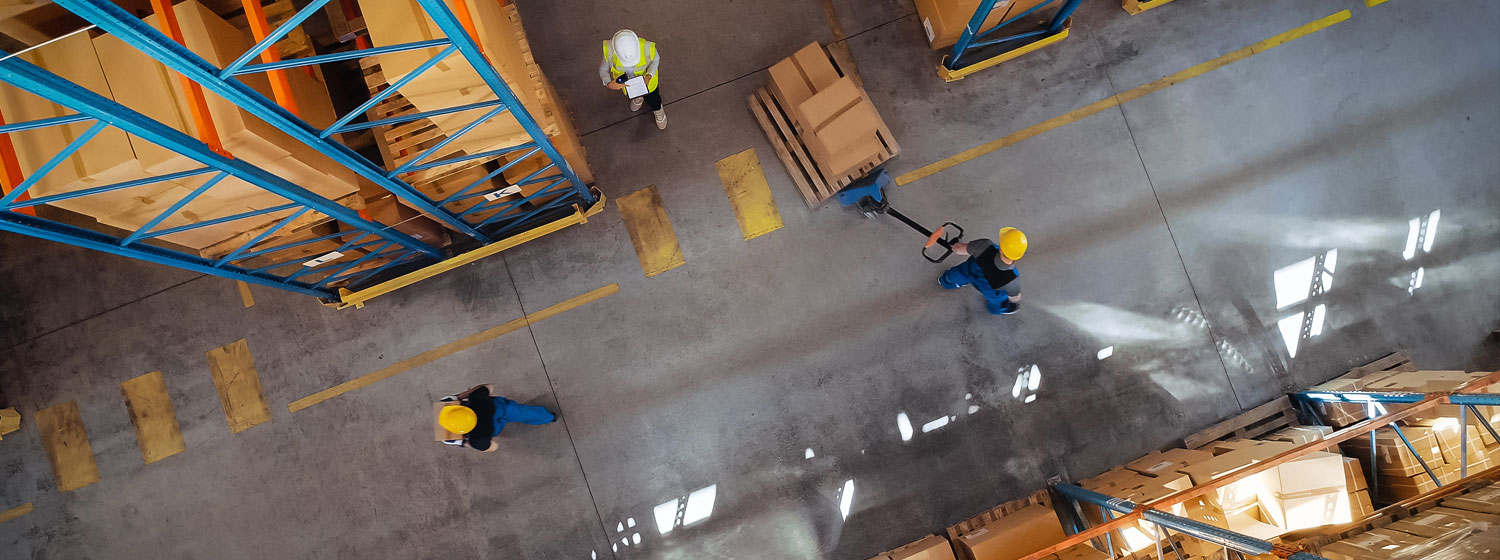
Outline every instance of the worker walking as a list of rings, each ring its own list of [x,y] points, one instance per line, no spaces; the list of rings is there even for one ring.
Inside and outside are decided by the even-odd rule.
[[[658,129],[666,129],[666,118],[658,85],[659,77],[658,73],[660,60],[655,43],[639,38],[632,30],[620,30],[609,40],[603,41],[603,58],[599,70],[600,79],[607,88],[623,91],[630,100],[632,111],[637,111],[644,105],[649,105],[653,112]],[[636,78],[642,78],[632,87],[626,85]]]
[[[445,397],[439,401],[455,403],[443,407],[438,413],[438,423],[450,433],[462,435],[461,439],[450,439],[443,442],[452,445],[467,445],[482,452],[496,452],[499,446],[492,441],[509,421],[535,425],[549,424],[557,420],[556,414],[540,406],[525,405],[494,394],[493,386],[483,384],[460,394]]]
[[[987,238],[953,245],[953,251],[960,255],[969,255],[968,259],[944,272],[939,278],[939,282],[945,289],[956,289],[970,284],[985,297],[987,310],[994,315],[1011,314],[1017,312],[1020,295],[1020,287],[1015,262],[1025,254],[1028,245],[1026,235],[1016,228],[1004,227],[998,231],[998,243]]]

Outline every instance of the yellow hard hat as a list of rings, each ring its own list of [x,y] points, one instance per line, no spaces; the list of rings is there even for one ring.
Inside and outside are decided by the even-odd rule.
[[[477,423],[477,416],[473,410],[464,406],[450,405],[444,407],[439,413],[439,424],[447,431],[458,434],[464,434],[473,430]]]
[[[998,233],[998,242],[1001,254],[1007,259],[1014,261],[1020,259],[1026,252],[1028,245],[1027,236],[1021,231],[1012,227],[1002,227]]]

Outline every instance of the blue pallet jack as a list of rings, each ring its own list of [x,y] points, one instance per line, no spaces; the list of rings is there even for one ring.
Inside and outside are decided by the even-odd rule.
[[[962,242],[964,230],[954,222],[945,222],[934,231],[927,228],[891,207],[886,197],[886,187],[894,184],[894,180],[883,167],[877,167],[864,177],[836,193],[835,196],[842,205],[857,207],[868,218],[874,218],[880,215],[890,215],[928,238],[921,254],[932,263],[939,263],[953,254],[953,247]],[[937,252],[934,247],[941,248],[941,253]]]

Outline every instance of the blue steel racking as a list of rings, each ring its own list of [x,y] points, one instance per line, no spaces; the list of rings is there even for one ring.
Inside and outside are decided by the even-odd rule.
[[[1110,496],[1055,480],[1051,487],[1064,501],[1060,513],[1071,536],[1061,543],[1034,553],[1022,560],[1034,560],[1070,547],[1082,545],[1103,537],[1106,550],[1113,550],[1112,532],[1137,519],[1153,523],[1165,534],[1171,529],[1244,554],[1269,555],[1297,560],[1314,560],[1322,557],[1171,514],[1163,509],[1184,502],[1308,453],[1359,437],[1368,431],[1373,455],[1376,430],[1388,427],[1395,431],[1412,454],[1421,460],[1420,456],[1395,422],[1446,403],[1458,406],[1459,426],[1467,426],[1469,413],[1495,439],[1500,440],[1500,434],[1475,406],[1500,406],[1500,394],[1472,392],[1500,382],[1500,370],[1466,383],[1451,393],[1389,393],[1314,391],[1292,393],[1290,397],[1304,405],[1314,402],[1345,402],[1366,404],[1369,415],[1365,420],[1337,431],[1320,440],[1307,443],[1215,480],[1145,504]],[[1092,527],[1077,506],[1082,502],[1098,506],[1106,520]],[[1468,479],[1468,438],[1460,431],[1460,480]],[[1378,483],[1377,459],[1372,456],[1368,463],[1368,485],[1373,495]],[[1406,405],[1404,409],[1388,412],[1376,405],[1381,403]],[[1443,487],[1424,462],[1423,467],[1439,488]],[[1161,545],[1162,538],[1158,538],[1157,558],[1165,558]]]
[[[943,77],[956,80],[966,74],[965,70],[976,70],[989,65],[985,62],[997,62],[1007,59],[1009,54],[1020,54],[1023,49],[1042,46],[1050,39],[1061,39],[1066,32],[1065,25],[1082,0],[1046,0],[998,23],[989,29],[983,29],[984,24],[999,0],[981,0],[978,7],[953,47],[951,53],[944,57],[942,64]],[[1037,28],[995,38],[988,38],[991,34],[1041,10],[1056,5],[1058,10],[1047,23]],[[990,56],[975,61],[972,55],[981,52]],[[999,47],[1002,43],[1005,47],[981,51],[990,47]]]
[[[557,214],[571,208],[577,213],[599,201],[599,196],[582,181],[483,54],[455,14],[440,0],[416,0],[446,38],[380,47],[369,47],[286,60],[262,54],[331,1],[313,0],[224,68],[217,68],[170,37],[107,0],[57,0],[60,5],[122,41],[400,198],[412,207],[475,240],[469,245],[491,245],[552,223]],[[343,287],[359,286],[392,271],[437,263],[456,257],[252,165],[221,153],[216,148],[11,55],[0,53],[0,80],[77,112],[69,116],[0,125],[0,137],[27,130],[80,123],[94,124],[24,180],[10,172],[0,207],[0,229],[338,301]],[[440,49],[432,58],[323,130],[317,129],[235,77],[392,53]],[[46,174],[78,151],[89,139],[112,126],[193,159],[205,167],[32,199],[26,192]],[[213,173],[210,179],[134,232],[103,232],[37,216],[34,208],[43,204]],[[366,111],[445,59],[457,54],[471,66],[494,94],[493,100],[370,121]],[[389,171],[334,139],[336,134],[396,125],[430,117],[469,111],[482,112],[473,122]],[[287,199],[286,204],[170,228],[157,229],[170,216],[230,176]],[[275,214],[274,224],[225,256],[209,258],[149,242],[153,239],[198,228]],[[509,112],[531,138],[521,145],[427,161],[451,142],[489,120]],[[446,165],[505,157],[507,162],[443,199],[432,199],[402,179],[403,175]],[[528,158],[546,158],[545,164],[512,186],[545,185],[530,195],[512,199],[490,196],[481,186]],[[368,251],[351,262],[304,262],[304,257],[265,264],[266,256],[301,245],[330,240],[341,241],[338,252]],[[318,212],[339,222],[339,232],[277,246],[267,243],[277,231]],[[487,200],[460,211],[454,206],[481,197]],[[251,64],[258,57],[269,62]]]

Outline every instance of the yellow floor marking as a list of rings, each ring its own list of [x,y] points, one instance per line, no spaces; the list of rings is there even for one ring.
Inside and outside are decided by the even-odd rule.
[[[242,339],[228,345],[209,351],[206,355],[228,424],[232,432],[237,433],[271,420],[269,408],[246,340]]]
[[[241,298],[245,308],[250,308],[254,306],[255,302],[248,283],[241,281],[236,281]]]
[[[749,240],[783,227],[783,222],[756,154],[753,148],[720,160],[715,164],[726,193],[735,211],[744,239]]]
[[[651,277],[685,264],[685,259],[656,187],[652,185],[620,198],[617,202],[646,278]]]
[[[0,523],[8,522],[25,515],[33,511],[33,503],[27,503],[22,505],[0,512]]]
[[[52,406],[37,413],[34,418],[40,432],[42,444],[53,469],[59,491],[66,492],[85,487],[100,480],[100,473],[95,461],[76,400],[64,403]]]
[[[160,370],[122,382],[120,386],[135,430],[143,461],[149,464],[186,450],[184,440]]]
[[[533,313],[406,359],[371,373],[294,401],[288,407],[291,412],[296,412],[354,390],[359,389],[480,344],[521,328],[619,292],[619,284],[610,284]]]
[[[1388,0],[1364,0],[1364,5],[1368,8],[1376,6],[1384,3]]]
[[[963,163],[1127,102],[1140,98],[1240,60],[1292,41],[1349,19],[1352,15],[1347,9],[1294,29],[1189,68],[1174,74],[1096,102],[1070,112],[959,153],[900,176],[896,180],[897,185],[906,185]]]

